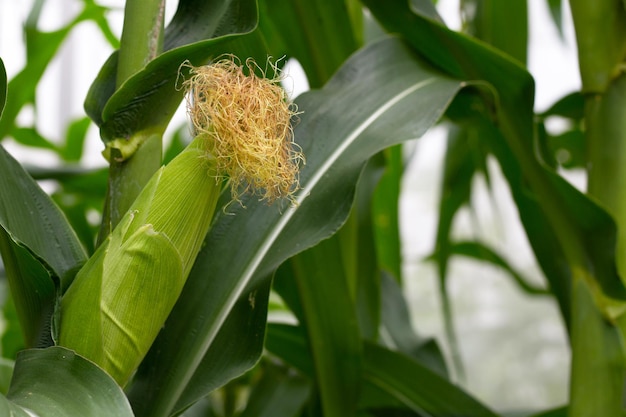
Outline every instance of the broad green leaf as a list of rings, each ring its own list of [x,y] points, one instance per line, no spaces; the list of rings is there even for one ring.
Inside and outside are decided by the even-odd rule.
[[[311,383],[304,377],[295,373],[288,369],[269,364],[266,364],[263,368],[263,374],[253,387],[246,407],[239,417],[295,417],[300,416],[305,403],[311,392]]]
[[[150,352],[148,363],[159,365],[157,369],[139,369],[136,379],[155,386],[150,394],[144,397],[152,408],[144,414],[166,415],[174,410],[176,403],[187,386],[195,369],[202,360],[235,302],[250,283],[266,278],[286,259],[334,233],[347,217],[354,195],[355,184],[367,159],[384,148],[422,135],[440,116],[461,85],[428,69],[408,51],[401,41],[391,38],[370,45],[351,57],[323,89],[299,96],[296,104],[303,113],[295,130],[296,139],[308,159],[300,174],[301,191],[296,197],[296,205],[268,206],[251,196],[245,197],[242,206],[230,205],[227,212],[217,214],[214,223],[178,303],[170,315],[169,322],[188,324],[184,326],[165,326]],[[377,95],[367,94],[372,85],[383,86]]]
[[[195,371],[193,378],[179,401],[180,409],[193,403],[198,399],[229,381],[241,375],[256,364],[263,351],[263,347],[271,280],[261,281],[259,286],[247,288],[237,301],[203,359]]]
[[[51,319],[56,299],[57,290],[48,270],[26,248],[15,243],[4,229],[0,228],[0,251],[6,272],[10,291],[19,323],[20,330],[26,347],[45,347],[52,345],[51,334]]]
[[[39,260],[46,269],[59,280],[62,290],[66,290],[72,280],[75,273],[86,260],[86,255],[75,234],[62,213],[49,197],[17,162],[0,146],[0,183],[3,191],[0,195],[0,225],[8,234],[12,241],[27,248],[30,253]]]
[[[312,88],[319,88],[327,81],[348,56],[360,46],[355,36],[348,1],[344,0],[265,0],[259,2],[260,14],[259,27],[269,46],[269,52],[276,57],[284,56],[296,58],[303,68],[307,76],[309,84]]]
[[[128,138],[139,131],[158,131],[163,132],[181,101],[184,93],[180,87],[180,83],[189,70],[180,66],[186,62],[195,65],[202,65],[211,58],[229,51],[228,45],[236,35],[247,34],[255,28],[257,21],[256,2],[251,0],[232,0],[217,2],[208,2],[200,0],[183,0],[179,2],[177,12],[164,32],[164,52],[148,63],[146,67],[131,77],[116,92],[115,87],[115,70],[117,66],[117,53],[113,54],[105,64],[91,87],[85,102],[86,113],[100,126],[101,136],[105,143],[121,138]]]
[[[58,290],[64,291],[72,281],[76,272],[86,260],[86,255],[76,235],[63,214],[51,199],[10,155],[0,146],[0,183],[3,191],[0,195],[0,252],[4,261],[11,290],[27,347],[43,347],[51,344],[50,321]]]
[[[52,347],[47,349],[27,350],[20,353],[15,364],[15,368],[8,394],[0,397],[0,415],[39,417],[99,417],[104,416],[133,417],[133,413],[123,391],[107,374],[90,362],[70,350],[59,347]]]

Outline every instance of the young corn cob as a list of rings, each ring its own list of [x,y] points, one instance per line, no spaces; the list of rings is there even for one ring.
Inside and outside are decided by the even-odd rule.
[[[290,121],[294,113],[277,81],[254,76],[252,62],[246,62],[251,75],[244,75],[243,67],[230,57],[205,67],[191,68],[192,77],[184,83],[189,92],[188,108],[197,136],[185,150],[153,176],[120,223],[79,272],[74,282],[61,300],[59,344],[73,349],[102,367],[122,386],[126,384],[150,347],[178,298],[208,230],[216,205],[223,176],[230,179],[233,200],[237,200],[243,191],[251,191],[269,201],[290,196],[297,187],[298,164],[303,158],[293,145]]]

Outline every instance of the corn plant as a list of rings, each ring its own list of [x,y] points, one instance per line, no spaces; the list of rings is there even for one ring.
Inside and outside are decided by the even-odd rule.
[[[626,62],[626,6],[622,0],[570,1],[578,44],[582,87],[539,115],[534,110],[534,80],[525,67],[527,48],[527,1],[464,0],[464,31],[448,29],[429,0],[207,0],[179,0],[173,19],[165,24],[165,0],[127,0],[121,37],[117,40],[106,18],[107,9],[92,0],[81,0],[82,11],[62,29],[46,33],[37,28],[43,0],[36,2],[25,26],[27,66],[10,81],[0,60],[0,137],[54,151],[64,163],[55,170],[24,166],[0,146],[0,249],[7,286],[3,310],[7,324],[2,339],[0,415],[5,416],[378,416],[493,417],[506,415],[466,393],[452,376],[451,368],[461,369],[447,286],[449,261],[455,256],[468,256],[502,267],[529,293],[548,294],[559,308],[572,352],[569,404],[546,411],[527,410],[527,416],[622,416],[625,373],[625,240],[623,208],[624,69]],[[452,361],[446,361],[437,340],[422,337],[414,330],[403,289],[398,203],[403,168],[402,143],[418,138],[439,121],[451,126],[443,177],[437,237],[429,260],[437,265]],[[69,33],[82,21],[97,25],[114,50],[95,78],[83,101],[86,116],[68,125],[66,142],[59,145],[16,119],[26,105],[37,107],[35,93],[39,80]],[[534,289],[509,266],[506,255],[478,241],[455,242],[450,231],[457,211],[470,201],[472,175],[485,170],[486,156],[493,156],[501,167],[546,286]],[[290,101],[280,84],[283,64],[292,57],[301,62],[312,90]],[[79,165],[89,124],[98,126],[108,168],[88,171]],[[181,103],[186,104],[189,120],[164,152],[164,135]],[[559,170],[573,166],[586,169],[589,187],[583,193],[561,176]],[[569,140],[549,135],[543,123],[554,114],[569,119]],[[291,317],[290,324],[268,321],[268,310],[277,308]],[[58,188],[48,195],[36,181],[54,180]],[[574,157],[566,167],[555,155],[564,148]],[[557,26],[561,2],[550,0]],[[100,214],[97,226],[87,220],[94,209]]]

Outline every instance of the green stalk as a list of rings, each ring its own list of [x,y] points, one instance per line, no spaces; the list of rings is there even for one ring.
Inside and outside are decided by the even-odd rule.
[[[588,150],[588,191],[614,218],[618,229],[616,254],[617,270],[623,281],[626,276],[626,131],[626,77],[622,73],[626,64],[626,12],[622,0],[570,0],[577,38],[579,61],[583,92],[585,96],[585,132]],[[609,416],[622,416],[622,394],[624,390],[624,374],[626,367],[623,342],[623,327],[605,321],[599,313],[593,309],[580,283],[574,282],[572,321],[572,373],[570,391],[571,400],[570,417],[582,417],[598,415]]]
[[[121,153],[114,148],[110,150],[110,158],[109,181],[104,210],[102,224],[98,240],[99,245],[119,222],[141,190],[161,164],[162,156],[162,132],[144,132],[136,132],[132,137],[125,139],[129,142],[135,142],[141,144],[135,153],[129,158],[123,159],[119,157]],[[119,89],[127,79],[140,70],[162,51],[163,41],[164,11],[164,0],[128,0],[125,9],[125,16],[120,46],[116,86]]]

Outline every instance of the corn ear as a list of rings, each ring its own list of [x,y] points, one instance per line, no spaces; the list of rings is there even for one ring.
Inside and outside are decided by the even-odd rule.
[[[79,272],[74,282],[61,301],[59,344],[75,350],[103,368],[121,385],[125,385],[147,352],[178,298],[209,227],[220,191],[214,170],[215,163],[205,150],[205,138],[199,136],[167,166],[162,168],[154,175],[120,223]]]

